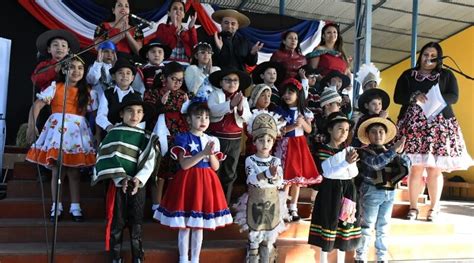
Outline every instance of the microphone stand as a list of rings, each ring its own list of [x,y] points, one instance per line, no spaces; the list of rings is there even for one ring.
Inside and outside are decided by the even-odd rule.
[[[470,80],[474,80],[474,78],[466,74],[459,70],[455,69],[454,68],[443,63],[442,66],[444,66],[444,67],[449,69],[457,73]]]
[[[130,30],[137,28],[144,25],[145,23],[142,22],[123,30],[112,36],[96,43],[92,44],[76,54],[71,54],[66,58],[53,64],[40,69],[34,74],[42,73],[52,67],[54,67],[59,64],[65,64],[66,66],[65,91],[64,91],[62,112],[61,131],[59,147],[58,160],[57,159],[58,167],[58,173],[56,183],[55,201],[54,204],[54,216],[53,237],[50,262],[53,263],[55,262],[55,254],[57,239],[58,211],[58,202],[60,190],[61,182],[61,176],[63,165],[63,153],[62,149],[63,145],[64,129],[65,114],[67,93],[68,88],[69,84],[69,64],[74,56],[78,56],[92,49],[106,41],[115,37]],[[153,25],[148,25],[149,28]]]

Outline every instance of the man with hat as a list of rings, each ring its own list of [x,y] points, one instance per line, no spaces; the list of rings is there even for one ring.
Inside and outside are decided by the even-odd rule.
[[[362,231],[361,246],[356,249],[356,262],[367,262],[369,244],[374,227],[376,232],[375,245],[377,258],[377,262],[387,262],[389,256],[387,238],[395,194],[394,190],[397,183],[409,174],[409,170],[411,166],[410,159],[403,153],[405,141],[405,136],[397,141],[388,149],[384,146],[396,136],[397,132],[397,128],[393,122],[388,119],[379,117],[373,117],[364,121],[359,127],[357,131],[358,137],[360,141],[369,146],[360,148],[359,152],[360,161],[358,162],[359,174],[362,178],[362,182],[359,191],[360,191],[361,225]]]
[[[212,15],[213,20],[220,24],[222,30],[219,34],[215,33],[213,47],[214,51],[213,60],[214,65],[218,66],[222,69],[227,68],[236,68],[243,71],[245,70],[245,65],[252,66],[256,65],[258,58],[258,52],[263,47],[263,43],[258,42],[253,45],[246,39],[243,36],[236,34],[237,30],[248,26],[250,22],[249,18],[243,14],[235,10],[229,9],[215,11]]]
[[[92,186],[102,180],[111,179],[108,187],[106,209],[107,214],[106,245],[106,251],[110,251],[111,262],[122,262],[121,251],[123,230],[128,225],[130,234],[132,258],[133,262],[144,262],[144,253],[142,245],[142,228],[146,191],[144,187],[148,180],[157,169],[161,156],[158,146],[158,140],[157,136],[139,127],[139,124],[151,109],[143,101],[139,93],[131,93],[112,109],[113,114],[120,116],[122,124],[112,128],[99,146],[97,161],[92,180]],[[134,147],[124,147],[125,144]]]
[[[245,72],[235,69],[225,69],[212,73],[209,77],[209,81],[215,88],[208,98],[208,105],[210,109],[210,121],[209,130],[211,134],[219,139],[221,148],[227,156],[219,168],[218,173],[228,204],[230,201],[233,184],[237,177],[236,171],[241,149],[241,144],[243,124],[250,118],[251,114],[247,98],[242,94],[242,90],[249,86],[251,81],[250,76]]]

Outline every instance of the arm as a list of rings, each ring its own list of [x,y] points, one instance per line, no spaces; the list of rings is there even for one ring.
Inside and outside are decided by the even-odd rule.
[[[446,72],[445,79],[445,86],[441,91],[441,93],[443,97],[447,104],[455,104],[458,100],[459,93],[457,81],[454,75],[451,71],[447,70],[444,71]]]
[[[394,97],[393,98],[395,103],[403,105],[408,105],[410,102],[411,93],[409,91],[409,86],[408,75],[404,71],[397,81],[394,93]]]
[[[256,65],[258,58],[258,52],[254,54],[253,55],[251,51],[252,49],[252,44],[248,41],[246,39],[242,40],[247,42],[246,46],[247,48],[247,54],[244,60],[245,64],[252,66]]]
[[[381,170],[389,164],[397,155],[397,154],[393,149],[389,149],[389,150],[383,153],[381,153],[377,155],[368,154],[364,154],[364,156],[360,161],[369,169],[374,171],[378,171]]]
[[[352,177],[350,173],[344,173],[344,170],[347,170],[351,164],[350,164],[346,161],[346,157],[347,151],[350,147],[349,147],[341,151],[330,157],[324,161],[323,161],[321,165],[322,167],[324,177],[332,179],[351,179]]]
[[[99,105],[97,113],[96,122],[103,130],[107,130],[108,128],[113,126],[113,124],[109,121],[107,117],[109,109],[108,108],[108,102],[106,98],[104,93],[102,93],[99,99]]]
[[[103,63],[101,62],[95,61],[91,67],[89,69],[86,78],[88,84],[93,85],[97,84],[98,83],[101,76],[101,68],[103,65]]]
[[[134,177],[139,179],[140,183],[140,187],[143,187],[153,172],[155,168],[157,154],[156,147],[158,146],[152,146],[149,154],[148,155],[143,167],[137,173]]]
[[[143,44],[143,34],[139,28],[138,27],[134,30],[136,30],[133,37],[129,31],[125,33],[125,36],[130,47],[130,48],[135,55],[137,55],[139,54],[139,50],[142,48]]]
[[[46,67],[53,64],[54,62],[47,60],[49,61],[44,61],[38,64],[35,69],[31,76],[32,84],[33,82],[34,86],[39,88],[43,87],[47,87],[51,82],[55,80],[57,73],[57,67],[51,67],[47,70],[41,73],[36,74],[38,73],[37,72],[45,67]]]
[[[223,91],[221,91],[216,89],[210,95],[208,100],[208,104],[211,114],[211,116],[218,117],[223,116],[228,113],[231,112],[230,106],[230,102],[229,100],[219,103],[219,93]]]

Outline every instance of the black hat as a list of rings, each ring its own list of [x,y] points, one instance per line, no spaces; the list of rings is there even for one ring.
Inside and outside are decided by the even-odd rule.
[[[277,74],[277,78],[274,85],[277,86],[285,79],[286,74],[286,70],[285,66],[281,63],[273,61],[266,61],[268,62],[264,62],[257,65],[252,72],[252,79],[254,84],[259,84],[264,82],[260,75],[265,73],[264,72],[269,68],[273,68],[276,70]]]
[[[354,124],[354,122],[350,119],[347,117],[347,115],[342,112],[338,111],[339,112],[334,112],[330,114],[329,115],[327,118],[326,127],[328,127],[337,122],[347,122],[352,127]]]
[[[170,56],[172,52],[171,48],[161,42],[159,39],[155,38],[156,39],[152,39],[149,43],[145,45],[140,49],[139,54],[142,59],[147,60],[146,56],[149,50],[154,47],[159,47],[163,49],[164,53],[164,60],[168,59]]]
[[[123,58],[119,58],[115,63],[113,67],[109,70],[110,74],[112,75],[118,70],[121,68],[128,68],[132,70],[133,75],[136,75],[136,67],[127,59]]]
[[[322,70],[321,68],[314,68],[309,64],[307,64],[299,68],[302,69],[306,72],[305,73],[306,76],[311,75],[317,74],[317,75],[321,74]]]
[[[377,88],[373,89],[370,89],[363,92],[360,96],[358,100],[358,105],[359,111],[363,113],[364,114],[368,114],[368,110],[364,107],[364,104],[369,102],[375,97],[380,97],[382,101],[382,110],[386,110],[390,104],[390,100],[389,96],[384,90]]]
[[[341,72],[336,70],[332,70],[325,76],[324,77],[321,81],[322,86],[328,86],[328,84],[332,78],[337,77],[341,78],[342,82],[342,86],[341,89],[343,89],[349,86],[351,82],[350,78],[346,75],[341,73]]]
[[[209,77],[209,80],[212,85],[218,88],[222,88],[220,82],[224,77],[230,74],[234,74],[238,75],[239,79],[239,90],[244,90],[248,87],[249,87],[251,83],[251,79],[249,75],[247,73],[240,70],[233,68],[235,69],[229,68],[231,69],[225,69],[213,72]]]
[[[37,49],[41,54],[46,55],[47,55],[47,50],[51,41],[57,38],[66,40],[70,49],[70,52],[75,53],[77,53],[80,49],[80,44],[77,38],[70,32],[65,30],[59,29],[55,29],[53,30],[49,30],[43,33],[37,38],[36,43]]]
[[[123,97],[123,98],[122,102],[114,107],[111,111],[111,116],[113,116],[113,120],[109,120],[112,122],[113,121],[116,123],[120,121],[120,111],[122,111],[125,107],[135,105],[141,105],[143,108],[144,112],[144,116],[142,121],[146,121],[149,117],[153,116],[153,107],[149,104],[143,101],[142,97],[141,97],[140,93],[136,92],[132,92]]]

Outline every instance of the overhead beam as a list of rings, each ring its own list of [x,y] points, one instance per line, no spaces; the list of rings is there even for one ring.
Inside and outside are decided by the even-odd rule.
[[[419,3],[418,5],[418,0],[413,0],[412,11],[412,27],[411,46],[411,68],[415,67],[416,61],[417,41],[418,29],[417,25],[418,17],[418,9]]]
[[[375,5],[372,6],[372,12],[376,10],[384,4],[387,0],[381,0],[380,2]],[[345,28],[340,30],[341,35],[342,34],[347,31],[356,24],[355,23],[354,21],[353,23],[352,23]],[[355,3],[351,1],[352,2],[347,2],[350,3]],[[372,29],[374,29],[373,27]]]
[[[454,2],[451,0],[441,0],[439,1],[447,4],[456,5],[460,6],[473,8],[474,6],[474,5],[467,4],[458,2]]]
[[[473,24],[467,21],[464,21],[456,19],[449,18],[447,17],[443,17],[426,14],[419,13],[418,16],[423,17],[431,18],[440,20],[454,22],[468,24]],[[405,10],[389,7],[384,6],[380,8],[383,9],[391,11],[398,12],[406,14],[411,14],[412,12]]]
[[[244,6],[245,6],[248,1],[249,0],[242,0],[238,7],[237,6],[237,10],[242,10]]]
[[[372,48],[380,49],[385,50],[399,52],[406,53],[410,53],[410,50],[404,50],[400,49],[392,48],[377,46],[372,45]],[[344,41],[345,44],[355,45],[354,44],[353,42]]]

